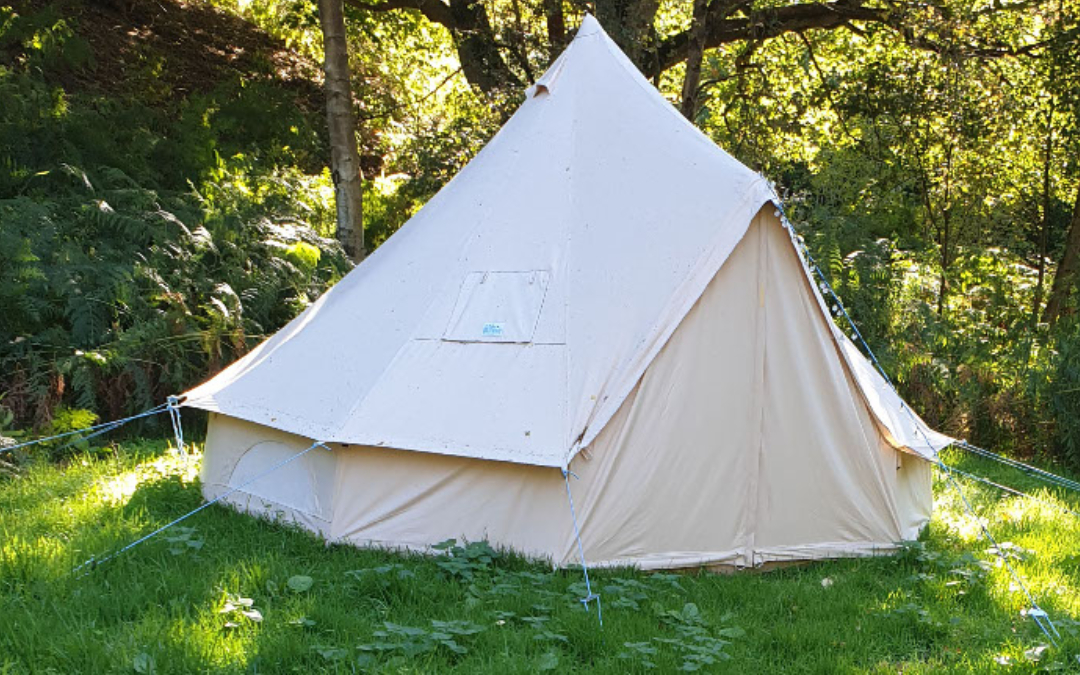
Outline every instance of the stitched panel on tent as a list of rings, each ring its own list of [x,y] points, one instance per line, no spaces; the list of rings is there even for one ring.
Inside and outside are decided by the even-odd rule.
[[[549,272],[540,270],[512,272],[504,271],[471,272],[466,275],[443,339],[449,341],[464,342],[530,343],[541,312],[549,281]]]
[[[326,520],[330,520],[335,463],[335,459],[331,453],[321,448],[316,448],[310,452],[244,487],[241,491],[270,503],[264,506],[271,508],[275,504],[290,508],[310,516]],[[229,479],[229,487],[237,487],[293,456],[304,447],[273,441],[264,441],[254,445],[239,459]]]

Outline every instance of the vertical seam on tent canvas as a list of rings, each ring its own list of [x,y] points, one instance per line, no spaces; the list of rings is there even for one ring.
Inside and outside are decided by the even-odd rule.
[[[565,243],[566,249],[563,256],[563,313],[562,328],[564,376],[564,394],[563,413],[564,445],[567,449],[563,465],[567,470],[575,454],[574,449],[578,441],[574,437],[574,418],[571,411],[571,386],[570,382],[571,350],[569,306],[573,293],[571,282],[572,261],[574,254],[573,235],[576,224],[575,197],[576,192],[574,162],[576,154],[578,96],[569,96],[572,106],[571,114],[570,135],[568,140],[566,161],[568,178],[567,180],[566,213],[564,220],[566,230]]]
[[[767,269],[769,254],[768,241],[764,229],[760,211],[757,217],[759,247],[756,292],[756,316],[755,325],[759,339],[754,342],[760,345],[758,376],[757,408],[758,416],[757,434],[751,492],[752,496],[747,508],[750,515],[748,549],[751,567],[756,566],[757,531],[760,518],[760,488],[764,448],[765,429],[767,329],[767,318],[766,307],[768,274]]]
[[[328,541],[334,541],[338,538],[338,534],[336,530],[337,524],[337,514],[344,481],[344,464],[343,460],[346,454],[346,448],[342,444],[337,444],[338,452],[332,453],[334,458],[335,473],[334,486],[332,493],[332,502],[327,537]]]

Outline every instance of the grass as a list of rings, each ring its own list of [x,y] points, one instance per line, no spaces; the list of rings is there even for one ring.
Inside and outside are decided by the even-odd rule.
[[[78,457],[63,467],[43,462],[0,484],[0,673],[387,672],[507,673],[540,671],[633,673],[699,669],[704,672],[763,673],[1027,672],[1080,670],[1080,519],[1059,510],[963,481],[965,491],[1043,605],[1055,619],[1064,637],[1060,648],[1039,650],[1047,642],[1032,621],[1020,615],[1026,604],[948,485],[938,484],[935,517],[924,539],[892,557],[824,562],[766,573],[712,574],[646,574],[628,570],[593,573],[604,604],[604,626],[576,600],[584,594],[580,571],[560,570],[490,550],[484,543],[457,546],[439,559],[327,545],[309,534],[214,507],[81,577],[71,570],[91,556],[101,557],[200,504],[196,460],[184,462],[162,442],[123,443],[106,454]],[[1036,485],[989,462],[956,455],[950,461],[970,471],[1028,490]],[[1040,496],[1065,505],[1061,496],[1044,490]]]

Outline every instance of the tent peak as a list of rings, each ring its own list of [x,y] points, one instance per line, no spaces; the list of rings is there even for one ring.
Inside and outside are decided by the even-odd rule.
[[[576,41],[582,38],[590,37],[598,35],[607,38],[606,34],[598,21],[590,14],[586,13],[572,42],[548,68],[546,72],[531,86],[526,91],[527,98],[534,98],[542,94],[551,94],[555,82],[558,78]]]
[[[597,34],[606,34],[598,20],[590,13],[586,12],[575,36],[575,39],[591,36]]]

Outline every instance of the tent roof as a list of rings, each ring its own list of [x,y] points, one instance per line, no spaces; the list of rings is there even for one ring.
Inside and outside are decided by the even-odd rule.
[[[755,212],[774,197],[766,180],[728,155],[687,121],[640,74],[591,16],[587,16],[571,45],[528,92],[527,100],[488,145],[408,223],[290,324],[226,370],[187,394],[187,404],[327,442],[381,446],[562,468],[601,431],[745,233]]]

